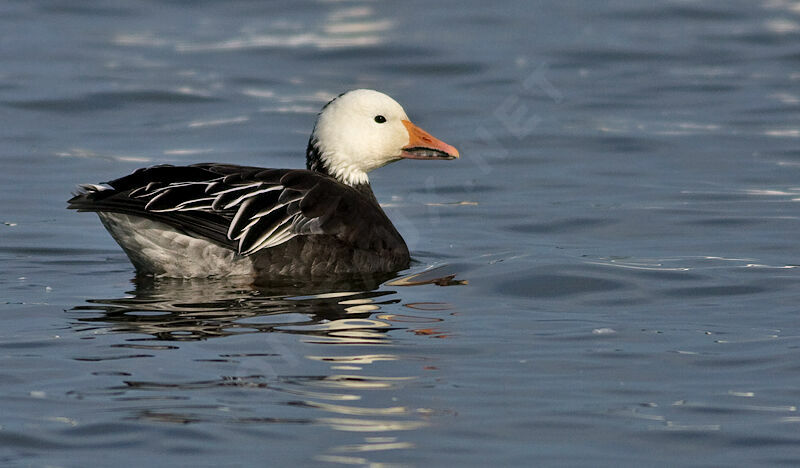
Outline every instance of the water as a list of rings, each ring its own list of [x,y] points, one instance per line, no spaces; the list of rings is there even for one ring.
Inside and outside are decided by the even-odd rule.
[[[0,464],[11,466],[161,465],[462,465],[754,466],[800,464],[799,256],[797,243],[800,157],[800,3],[788,0],[712,2],[436,2],[376,3],[356,0],[345,2],[121,2],[14,1],[0,5],[0,129],[2,171],[0,175]],[[416,262],[401,280],[315,285],[287,284],[258,289],[233,281],[136,281],[132,267],[93,215],[67,212],[64,202],[77,183],[105,181],[149,164],[212,161],[299,168],[316,111],[332,96],[356,86],[382,89],[400,101],[416,123],[462,151],[458,162],[400,162],[373,173],[374,190],[410,246]]]

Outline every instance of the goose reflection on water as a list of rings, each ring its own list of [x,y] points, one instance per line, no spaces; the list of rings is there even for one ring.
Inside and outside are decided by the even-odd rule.
[[[78,317],[79,321],[88,323],[113,324],[112,331],[142,333],[152,337],[139,340],[193,340],[244,333],[258,333],[289,330],[284,328],[291,326],[305,327],[324,324],[347,318],[366,318],[382,304],[396,303],[399,299],[377,300],[383,296],[393,295],[394,291],[378,291],[381,282],[367,277],[327,284],[274,283],[267,287],[255,287],[246,282],[233,279],[218,280],[174,279],[154,279],[149,276],[135,279],[135,290],[127,297],[115,299],[89,299],[89,305],[75,307],[72,311],[95,312],[101,315]]]
[[[122,383],[76,396],[83,398],[107,397],[128,402],[123,409],[135,420],[181,423],[207,423],[315,425],[359,435],[357,442],[328,448],[316,457],[319,461],[341,461],[357,453],[414,448],[412,443],[398,439],[396,431],[411,431],[428,425],[432,415],[447,413],[446,409],[419,408],[402,404],[402,390],[430,384],[435,369],[430,358],[405,348],[393,354],[399,335],[388,333],[397,330],[410,331],[409,339],[446,338],[450,335],[441,326],[453,306],[439,302],[404,302],[398,292],[409,286],[430,285],[445,286],[465,284],[446,266],[403,277],[353,277],[331,283],[300,284],[288,282],[254,286],[232,280],[173,280],[136,278],[134,291],[124,298],[91,300],[70,310],[78,332],[110,335],[116,341],[110,346],[151,353],[125,357],[156,357],[161,368],[180,364],[165,354],[194,342],[204,342],[214,338],[248,339],[239,335],[266,334],[262,349],[255,351],[252,338],[242,351],[234,342],[227,346],[214,345],[215,355],[193,356],[193,364],[205,378],[192,380],[192,372],[166,381],[161,374],[145,372],[120,372]],[[80,356],[76,360],[93,361],[120,359],[118,355],[112,357]],[[209,380],[209,370],[218,377]],[[275,404],[264,406],[264,398]],[[220,405],[229,408],[220,413]]]

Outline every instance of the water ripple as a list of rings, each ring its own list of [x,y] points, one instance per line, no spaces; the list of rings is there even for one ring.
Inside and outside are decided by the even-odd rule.
[[[136,90],[130,91],[114,91],[90,93],[80,97],[72,98],[42,99],[34,99],[14,101],[5,101],[4,105],[13,108],[28,110],[67,113],[91,112],[118,109],[126,106],[148,104],[186,104],[216,102],[218,98],[192,91]]]

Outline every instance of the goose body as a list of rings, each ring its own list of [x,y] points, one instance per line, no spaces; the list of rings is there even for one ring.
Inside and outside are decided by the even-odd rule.
[[[191,277],[246,275],[262,277],[283,276],[325,276],[343,274],[392,272],[407,268],[410,260],[409,251],[402,237],[383,211],[372,191],[367,174],[372,170],[399,159],[453,159],[459,156],[457,149],[438,140],[411,123],[400,105],[384,94],[369,90],[355,90],[341,95],[323,107],[310,138],[306,154],[306,169],[274,169],[212,163],[179,166],[163,165],[140,169],[131,174],[103,184],[82,185],[78,194],[68,201],[70,209],[97,212],[104,226],[127,254],[139,273],[158,276]]]

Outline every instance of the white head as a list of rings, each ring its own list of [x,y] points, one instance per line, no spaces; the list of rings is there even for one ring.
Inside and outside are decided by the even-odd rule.
[[[324,106],[319,115],[309,143],[308,164],[310,169],[322,170],[344,183],[351,185],[365,184],[369,181],[366,173],[402,158],[417,159],[451,159],[459,157],[458,151],[453,147],[436,139],[411,123],[402,107],[389,96],[373,90],[359,89],[344,93]]]

